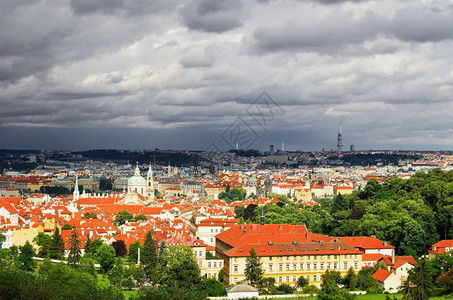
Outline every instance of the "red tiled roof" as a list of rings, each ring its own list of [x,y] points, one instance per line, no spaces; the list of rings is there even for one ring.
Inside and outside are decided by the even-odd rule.
[[[379,253],[375,253],[377,254],[363,254],[362,257],[362,261],[374,261],[376,262],[382,258],[383,258],[383,255]]]
[[[396,256],[395,258],[395,262],[392,268],[396,269],[401,266],[405,264],[406,263],[408,263],[414,266],[417,264],[417,263],[413,257],[411,256]]]
[[[347,243],[356,248],[367,249],[394,249],[394,246],[393,246],[374,237],[365,237],[361,236],[363,237],[339,237],[341,240]]]
[[[392,273],[389,271],[385,270],[381,268],[379,268],[372,276],[375,278],[380,282],[384,282]]]
[[[309,233],[304,225],[276,224],[259,225],[257,224],[249,224],[245,225],[237,225],[223,232],[216,235],[216,239],[230,246],[232,248],[224,252],[227,256],[248,256],[250,248],[253,246],[259,255],[273,256],[311,254],[361,254],[361,252],[338,239],[319,234]]]
[[[442,240],[432,245],[428,252],[431,253],[439,254],[440,253],[452,252],[453,249],[450,249],[450,251],[445,251],[446,249],[444,248],[453,248],[453,240]]]

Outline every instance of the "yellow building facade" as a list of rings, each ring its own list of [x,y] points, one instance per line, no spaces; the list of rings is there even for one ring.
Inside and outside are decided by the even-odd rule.
[[[309,283],[318,286],[322,283],[322,276],[326,270],[338,271],[342,275],[346,275],[350,267],[357,273],[362,267],[362,252],[339,239],[317,234],[308,233],[304,225],[274,224],[262,225],[251,224],[247,225],[237,225],[228,230],[216,235],[216,257],[224,259],[224,283],[229,284],[236,284],[246,279],[245,274],[246,261],[252,246],[261,260],[264,273],[263,277],[274,277],[276,284],[286,284],[295,285],[300,276],[305,277]]]

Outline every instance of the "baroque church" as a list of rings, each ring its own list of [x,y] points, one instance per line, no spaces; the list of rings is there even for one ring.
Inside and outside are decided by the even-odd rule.
[[[146,179],[141,176],[139,167],[138,161],[133,175],[128,179],[127,192],[122,202],[125,204],[142,204],[153,202],[154,198],[154,187],[152,167],[149,163],[149,168],[146,177]]]
[[[128,179],[128,186],[127,191],[128,193],[135,192],[143,196],[149,197],[154,196],[154,192],[153,175],[151,164],[150,163],[146,178],[142,177],[138,166],[138,161],[135,170],[134,175]]]
[[[120,196],[118,202],[115,198],[115,204],[123,204],[134,205],[138,204],[143,205],[148,205],[154,201],[154,187],[152,167],[150,163],[146,178],[141,176],[138,161],[133,175],[127,181],[127,193],[124,188],[122,197]],[[86,194],[85,191],[81,195],[78,187],[78,177],[76,176],[75,182],[75,186],[73,194],[74,211],[78,211],[75,202],[80,199],[87,198],[95,198],[99,200],[101,204],[106,198],[113,197],[112,195],[96,194]]]

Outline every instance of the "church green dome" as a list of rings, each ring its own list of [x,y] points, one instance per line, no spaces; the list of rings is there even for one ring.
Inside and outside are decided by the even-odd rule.
[[[135,175],[131,177],[128,180],[128,184],[146,184],[146,180],[141,176],[137,176]]]
[[[141,184],[146,185],[146,180],[140,175],[140,171],[138,166],[138,162],[137,161],[137,165],[133,176],[128,179],[128,184],[129,186],[134,185]]]

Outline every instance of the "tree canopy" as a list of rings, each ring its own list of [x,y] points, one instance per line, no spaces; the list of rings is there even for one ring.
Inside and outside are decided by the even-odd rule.
[[[134,217],[133,216],[130,212],[126,210],[121,210],[123,211],[119,211],[115,216],[115,220],[114,222],[116,226],[118,226],[122,225],[127,221],[133,221]]]
[[[144,245],[143,246],[140,259],[148,278],[152,278],[154,274],[153,274],[158,264],[158,258],[157,247],[155,242],[153,238],[153,234],[155,234],[151,231],[148,231],[145,237]]]
[[[81,243],[79,239],[78,238],[78,234],[76,229],[73,229],[70,236],[69,241],[68,265],[72,265],[73,266],[77,264],[80,260],[81,256],[81,251],[80,246],[81,248]]]
[[[262,277],[264,273],[263,266],[262,267],[263,264],[260,258],[257,254],[253,246],[248,253],[250,254],[246,259],[245,275],[250,284],[254,286],[258,286],[260,284]]]
[[[437,168],[426,173],[417,173],[407,180],[395,177],[386,179],[381,183],[374,178],[370,179],[362,190],[346,195],[339,194],[332,199],[322,199],[318,202],[322,205],[312,207],[290,202],[283,205],[267,204],[265,211],[265,223],[270,224],[286,223],[293,224],[305,224],[311,232],[335,236],[375,236],[379,239],[388,242],[395,247],[396,255],[412,255],[416,257],[426,253],[430,246],[441,239],[453,239],[453,171],[445,172]],[[252,222],[259,222],[258,214],[262,211],[255,208]]]
[[[59,259],[63,258],[65,248],[64,246],[64,242],[61,236],[60,231],[58,227],[56,227],[52,237],[52,242],[51,242],[49,250],[50,258]]]

